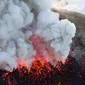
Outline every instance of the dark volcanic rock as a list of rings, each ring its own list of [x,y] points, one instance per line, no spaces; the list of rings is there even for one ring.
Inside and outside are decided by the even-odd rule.
[[[27,71],[29,70],[24,67],[22,67],[20,71],[17,69],[14,71],[10,73],[8,73],[8,75],[4,77],[4,81],[1,76],[0,81],[0,85],[85,85],[85,74],[81,69],[81,68],[77,62],[76,62],[75,58],[69,57],[67,58],[69,59],[67,59],[65,64],[59,63],[61,64],[60,67],[61,68],[55,68],[49,64],[51,69],[49,72],[48,70],[44,65],[44,68],[39,75],[34,75],[37,73],[35,72],[39,70],[35,68],[36,69],[31,69],[31,72],[29,72]],[[40,61],[36,62],[39,63],[39,62]],[[22,74],[23,72],[23,76]]]
[[[71,56],[76,58],[77,62],[79,63],[83,70],[85,70],[85,37],[82,36],[78,33],[76,33],[76,35],[73,40],[73,42],[71,48],[70,54]]]

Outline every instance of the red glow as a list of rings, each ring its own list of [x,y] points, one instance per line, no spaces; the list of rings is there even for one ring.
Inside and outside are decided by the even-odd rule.
[[[50,73],[53,69],[54,67],[53,67],[54,65],[56,69],[59,71],[63,70],[63,68],[60,68],[58,65],[59,64],[60,65],[62,62],[61,63],[62,59],[59,57],[55,58],[57,57],[55,57],[53,49],[50,47],[50,43],[48,43],[42,38],[38,36],[33,35],[33,36],[30,37],[30,39],[32,42],[33,46],[37,53],[35,57],[35,60],[32,64],[31,68],[27,65],[25,61],[21,60],[18,60],[18,64],[19,64],[17,69],[13,71],[13,72],[17,70],[17,71],[19,75],[19,77],[24,77],[26,76],[24,75],[29,76],[29,73],[35,81],[35,79],[37,79],[41,80],[40,75],[43,75],[45,79],[48,75],[50,78]],[[12,75],[9,71],[9,73],[7,73],[3,75],[3,79],[7,77],[8,78],[7,81],[8,85],[11,85],[11,80],[10,80],[13,75],[13,73]],[[16,80],[17,79],[13,78],[13,81],[16,85]],[[44,55],[43,52],[46,52],[47,54],[48,55]],[[61,62],[60,64],[58,63],[58,61]],[[55,70],[53,74],[56,72]],[[60,85],[60,83],[58,84]]]
[[[43,59],[45,58],[37,57],[36,58],[36,59],[33,63],[31,68],[30,71],[29,71],[27,67],[17,67],[19,68],[15,70],[15,71],[7,73],[3,75],[3,80],[5,84],[2,85],[68,85],[72,83],[73,84],[74,82],[68,80],[70,79],[74,80],[76,77],[77,76],[78,78],[78,82],[79,80],[79,78],[83,80],[84,76],[83,70],[82,72],[79,67],[80,66],[76,66],[78,65],[73,58],[70,58],[70,57],[67,59],[65,64],[62,64],[62,62],[58,63],[56,67],[55,68],[50,64],[46,62],[47,61]],[[23,65],[22,63],[21,66]]]
[[[49,72],[51,70],[50,66],[47,61],[43,58],[39,57],[36,57],[36,59],[33,63],[32,65],[32,69],[36,69],[38,74],[39,74],[45,69],[43,68],[47,68]]]
[[[30,39],[32,42],[33,46],[36,51],[37,54],[35,55],[39,56],[44,57],[44,60],[45,58],[47,62],[54,62],[55,59],[56,61],[55,52],[54,54],[54,49],[50,46],[50,42],[46,42],[43,38],[39,36],[34,35],[30,37]],[[43,54],[46,53],[45,55]],[[60,62],[60,59],[59,60]]]
[[[28,72],[33,72],[29,69],[36,69],[36,72],[32,74],[39,75],[40,75],[42,71],[46,68],[49,70],[47,71],[51,71],[51,70],[50,66],[46,60],[47,59],[42,58],[44,57],[39,57],[37,56],[36,55],[35,60],[32,64],[32,67],[30,68],[26,65],[24,61],[21,61],[19,64],[18,69],[20,73],[22,73],[23,76],[22,70],[21,70],[24,66],[27,70],[28,68]],[[25,72],[24,71],[24,73],[25,73]]]
[[[20,78],[21,77],[25,77],[25,74],[29,73],[28,74],[29,77],[29,74],[32,74],[32,78],[37,79],[41,79],[39,78],[41,74],[43,74],[45,78],[47,75],[45,72],[45,70],[48,74],[52,69],[51,66],[44,58],[40,57],[37,56],[35,60],[32,64],[32,66],[30,70],[29,71],[29,67],[27,67],[23,61],[19,61],[20,63],[17,69],[16,69],[19,73]],[[16,84],[16,79],[12,77],[14,75],[12,73],[8,72],[7,73],[3,75],[3,79],[4,81],[7,76],[7,85],[12,85],[11,82],[15,82],[13,83]],[[13,81],[10,79],[13,78]],[[47,70],[46,71],[46,69],[47,69]]]
[[[26,61],[20,60],[18,62],[19,66],[17,66],[22,68],[23,66],[28,67],[25,62]]]

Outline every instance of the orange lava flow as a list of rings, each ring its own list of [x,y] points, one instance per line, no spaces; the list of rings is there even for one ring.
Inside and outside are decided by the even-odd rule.
[[[40,57],[36,57],[36,59],[33,63],[32,65],[32,69],[36,69],[36,70],[35,74],[40,75],[45,68],[47,68],[48,73],[50,70],[51,72],[51,68],[49,64],[45,59]]]
[[[32,64],[31,68],[30,69],[28,65],[27,67],[24,63],[25,62],[20,62],[20,63],[17,69],[18,69],[18,71],[22,74],[20,75],[25,76],[23,74],[27,72],[28,69],[28,74],[30,72],[31,73],[35,76],[39,76],[46,68],[48,72],[52,70],[49,63],[46,61],[47,60],[42,57],[35,57],[35,60]],[[24,66],[26,70],[27,68],[27,70],[22,71],[22,69]]]
[[[40,78],[41,80],[40,75],[44,75],[42,76],[47,77],[47,73],[48,73],[52,70],[51,66],[44,58],[40,57],[36,57],[35,61],[32,63],[32,66],[29,70],[29,66],[28,68],[24,63],[25,62],[20,62],[20,64],[17,69],[16,69],[12,72],[8,72],[3,75],[3,80],[5,80],[3,81],[8,80],[6,81],[8,85],[13,85],[11,84],[13,81],[14,84],[18,83],[16,82],[16,78],[13,77],[14,74],[12,73],[17,71],[18,72],[18,76],[21,78],[25,78],[25,76],[32,76],[32,77],[34,80],[39,79],[40,81]],[[16,76],[17,76],[17,75],[16,74]],[[11,80],[11,78],[12,78],[12,79]]]
[[[31,63],[33,64],[32,65],[30,68],[27,64],[26,66],[26,62],[22,60],[18,61],[18,65],[19,64],[17,69],[13,69],[15,70],[12,72],[8,72],[3,75],[3,79],[6,80],[7,80],[8,85],[11,85],[11,81],[12,82],[16,85],[17,81],[17,80],[22,78],[24,80],[26,77],[27,75],[29,79],[32,78],[34,79],[32,80],[36,80],[36,79],[40,81],[41,81],[43,77],[46,78],[47,78],[47,75],[50,79],[52,77],[50,76],[52,71],[53,71],[55,65],[55,67],[56,68],[54,69],[59,69],[54,71],[53,74],[57,71],[61,71],[63,69],[59,67],[57,67],[59,66],[55,64],[58,64],[58,61],[62,63],[59,64],[63,63],[61,62],[61,58],[59,57],[56,58],[53,50],[50,46],[50,43],[48,43],[42,38],[38,36],[34,36],[36,35],[32,36],[30,39],[32,42],[33,46],[36,51],[35,61]],[[46,56],[42,53],[45,52],[48,54]],[[17,77],[18,75],[18,79]]]

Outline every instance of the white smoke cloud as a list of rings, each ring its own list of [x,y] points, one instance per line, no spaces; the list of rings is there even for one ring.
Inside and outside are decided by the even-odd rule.
[[[28,44],[26,44],[24,36],[24,33],[22,32],[22,28],[27,25],[30,25],[33,20],[34,15],[31,13],[29,7],[23,2],[22,1],[18,3],[16,3],[20,5],[13,4],[15,3],[11,0],[8,0],[6,4],[7,4],[7,8],[4,10],[4,14],[1,16],[0,23],[0,47],[1,51],[0,55],[0,59],[4,59],[5,61],[0,62],[0,64],[2,64],[6,63],[6,66],[8,63],[9,67],[6,67],[2,68],[9,71],[10,69],[12,70],[14,70],[12,69],[16,67],[14,66],[18,63],[13,61],[17,59],[14,58],[19,57],[21,59],[23,59],[23,56],[25,60],[27,56],[28,58],[28,53],[30,57],[31,56],[34,55],[32,46]],[[15,65],[12,65],[12,62],[16,63],[15,64]],[[6,60],[9,58],[11,60]],[[7,55],[7,59],[5,58]]]
[[[32,8],[37,8],[39,10],[46,10],[52,8],[52,6],[53,0],[37,0],[39,1],[35,0],[29,0],[31,7]]]
[[[44,57],[53,65],[54,65],[54,62],[51,62],[58,57],[61,57],[62,61],[63,62],[64,62],[68,55],[70,50],[70,45],[72,41],[72,39],[75,35],[76,29],[75,25],[66,19],[64,20],[59,20],[59,14],[57,13],[55,13],[50,10],[52,6],[52,0],[38,0],[40,1],[34,0],[29,0],[29,1],[28,5],[22,1],[20,0],[4,0],[7,2],[3,4],[1,3],[3,5],[1,9],[0,10],[5,12],[2,12],[4,13],[0,15],[1,16],[0,21],[0,60],[0,67],[5,70],[12,71],[13,69],[18,67],[18,60],[23,61],[24,61],[26,65],[31,66],[33,61],[34,61],[35,57],[33,56],[38,55],[39,55],[38,53],[40,52],[40,55]],[[37,13],[33,12],[30,11],[33,9],[38,12]],[[4,11],[4,9],[5,5],[6,7]],[[33,39],[35,40],[32,40]]]
[[[63,62],[65,62],[65,60],[67,57],[69,53],[70,49],[70,44],[72,43],[72,39],[75,35],[76,29],[75,25],[66,19],[65,20],[61,20],[60,22],[59,18],[59,14],[49,11],[42,11],[44,12],[40,12],[40,14],[38,16],[38,24],[37,22],[38,29],[36,30],[36,34],[39,36],[43,37],[47,42],[50,41],[51,41],[51,47],[54,48],[55,53],[57,57],[61,56]]]
[[[16,58],[11,57],[7,52],[2,52],[4,51],[0,52],[0,68],[8,71],[12,71],[14,68],[17,68],[17,63],[15,59]]]

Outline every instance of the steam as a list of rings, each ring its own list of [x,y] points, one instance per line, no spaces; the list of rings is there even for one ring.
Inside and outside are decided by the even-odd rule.
[[[52,7],[52,0],[38,0],[40,1],[34,0],[29,0],[28,5],[23,1],[19,0],[1,0],[0,3],[2,7],[0,9],[0,16],[1,14],[0,21],[0,68],[8,71],[12,71],[15,67],[15,69],[18,67],[19,63],[18,61],[24,61],[27,66],[31,67],[32,63],[35,59],[35,56],[38,56],[43,57],[54,66],[56,65],[56,62],[52,62],[55,60],[59,58],[61,58],[62,62],[65,62],[70,50],[70,46],[72,41],[72,39],[75,35],[76,29],[75,25],[66,19],[64,20],[59,20],[59,14],[57,13],[55,13],[50,10]],[[47,3],[49,4],[46,4]]]
[[[67,57],[69,53],[70,49],[70,44],[72,43],[72,39],[75,35],[76,29],[75,30],[75,25],[66,19],[64,20],[59,20],[59,14],[53,12],[48,10],[49,11],[43,11],[39,13],[38,17],[37,28],[36,33],[39,37],[40,36],[42,37],[46,40],[44,41],[51,42],[50,46],[53,48],[54,48],[55,56],[60,57],[61,57],[62,61],[65,62],[65,60]]]

